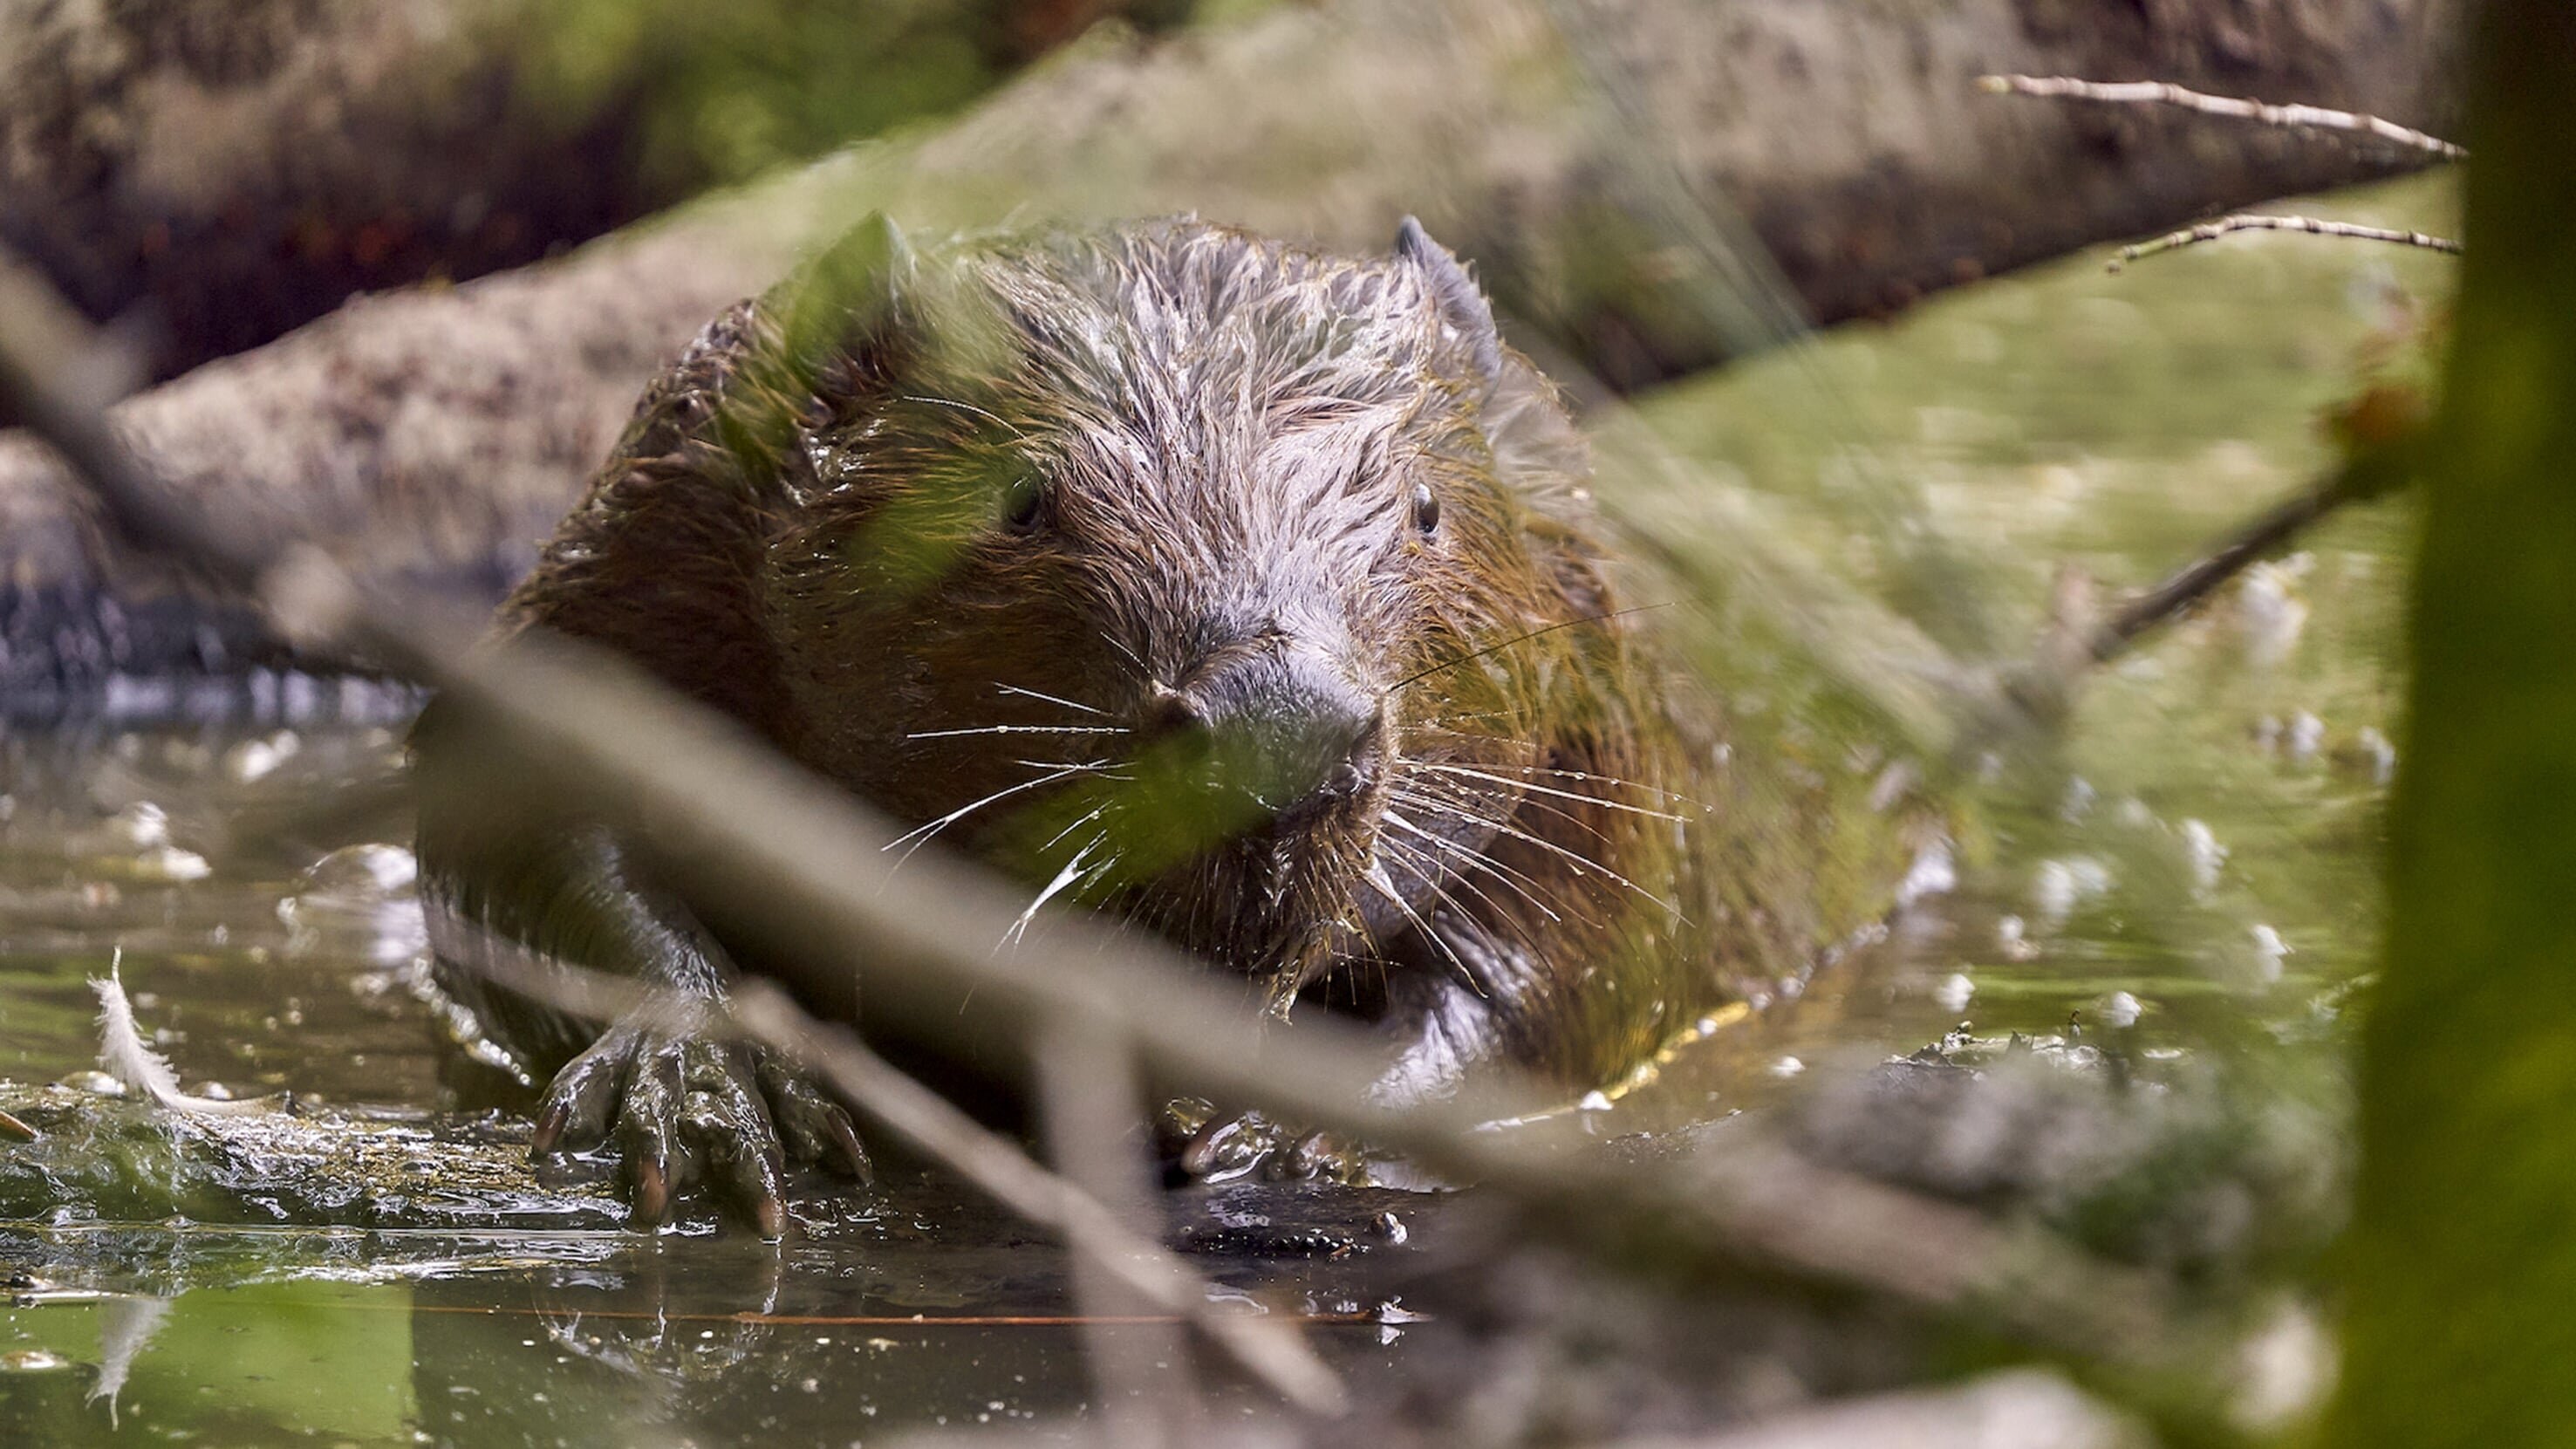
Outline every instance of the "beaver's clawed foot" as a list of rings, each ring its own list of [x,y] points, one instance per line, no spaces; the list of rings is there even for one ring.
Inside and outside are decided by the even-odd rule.
[[[708,1182],[768,1238],[780,1237],[785,1229],[784,1176],[788,1162],[816,1162],[866,1182],[871,1166],[849,1117],[821,1088],[760,1046],[621,1024],[559,1071],[541,1098],[531,1143],[532,1155],[593,1147],[613,1137],[623,1156],[635,1226],[655,1226],[667,1219],[674,1199],[698,1181]]]
[[[1173,1170],[1185,1180],[1220,1183],[1257,1175],[1271,1181],[1322,1180],[1356,1185],[1368,1182],[1370,1175],[1365,1148],[1336,1134],[1278,1122],[1257,1111],[1228,1114],[1213,1111],[1203,1102],[1184,1100],[1169,1104],[1163,1113],[1160,1132]]]

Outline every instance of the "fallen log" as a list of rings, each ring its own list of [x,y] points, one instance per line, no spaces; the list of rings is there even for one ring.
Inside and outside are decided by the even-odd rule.
[[[1934,288],[2229,205],[2414,165],[2418,156],[2364,136],[2217,129],[2204,117],[2044,104],[1983,94],[1974,77],[1992,70],[2158,76],[2423,120],[2435,106],[2442,0],[2333,0],[2248,21],[2227,7],[2185,4],[2056,18],[2004,0],[1903,7],[1835,0],[1720,8],[1659,0],[1449,0],[1436,6],[1351,1],[1149,43],[1108,32],[1059,54],[954,124],[858,148],[617,234],[557,260],[472,282],[363,298],[271,345],[210,365],[125,404],[118,419],[173,480],[229,509],[288,518],[362,575],[484,601],[513,580],[609,443],[643,381],[709,317],[872,208],[920,229],[1187,210],[1344,248],[1379,247],[1408,210],[1470,258],[1529,331],[1627,386],[1702,364],[1793,326],[1798,305],[1823,319],[1882,313]],[[257,627],[196,600],[180,580],[113,559],[32,444],[0,437],[0,707],[24,715],[91,698],[113,677],[224,672],[272,651]]]
[[[1175,6],[1120,0],[988,0],[972,5],[887,5],[868,0],[740,0],[713,13],[683,0],[587,5],[554,0],[167,0],[139,6],[40,2],[0,6],[0,242],[24,255],[97,324],[130,317],[147,337],[154,378],[265,343],[362,292],[525,265],[778,160],[805,157],[910,118],[953,110],[1109,11],[1168,24]]]

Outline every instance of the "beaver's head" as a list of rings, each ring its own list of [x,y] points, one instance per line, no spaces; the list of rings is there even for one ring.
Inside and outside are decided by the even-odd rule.
[[[806,417],[764,592],[792,698],[792,747],[933,838],[981,850],[1026,875],[1040,898],[1106,906],[1289,994],[1465,897],[1512,885],[1461,874],[1545,775],[1539,732],[1554,676],[1579,670],[1577,635],[1556,628],[1599,608],[1588,563],[1563,520],[1580,457],[1552,392],[1497,336],[1491,309],[1457,262],[1408,221],[1388,258],[1335,259],[1190,221],[986,242],[916,259],[881,232],[830,303],[830,352],[804,374],[820,402]]]

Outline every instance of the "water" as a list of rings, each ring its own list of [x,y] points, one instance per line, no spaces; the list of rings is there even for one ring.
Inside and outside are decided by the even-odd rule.
[[[311,1177],[287,1123],[276,1138],[236,1134],[240,1152],[266,1152],[280,1191],[188,1198],[200,1220],[127,1220],[82,1208],[0,1228],[0,1279],[17,1269],[15,1306],[0,1312],[0,1442],[413,1443],[855,1442],[910,1426],[1006,1424],[1084,1414],[1093,1396],[1063,1261],[1054,1244],[954,1186],[898,1166],[864,1199],[816,1179],[801,1184],[799,1232],[782,1250],[695,1213],[660,1237],[616,1229],[600,1190],[554,1182],[543,1214],[503,1193],[463,1205],[479,1226],[297,1227]],[[366,725],[43,731],[10,738],[0,968],[0,1080],[75,1079],[94,1066],[96,1005],[88,983],[115,959],[143,1024],[192,1090],[247,1096],[291,1087],[300,1101],[401,1120],[455,1105],[462,1062],[415,983],[419,930],[400,813],[311,818],[315,801],[384,780],[400,759],[396,728]],[[1415,1194],[1354,1191],[1319,1196],[1249,1183],[1176,1198],[1175,1225],[1223,1245],[1206,1263],[1226,1290],[1307,1320],[1329,1356],[1362,1369],[1386,1355],[1401,1293],[1376,1284],[1377,1213],[1426,1211]],[[1261,1400],[1218,1377],[1217,1412],[1253,1411]],[[516,1161],[526,1133],[513,1121],[496,1152]]]
[[[1814,1047],[1896,1051],[1969,1021],[1978,1035],[2058,1033],[2135,1011],[2138,1040],[2150,1051],[2335,1037],[2377,947],[2379,843],[2397,733],[2402,589],[2414,512],[2402,498],[2346,509],[2193,614],[2092,676],[2060,738],[2007,756],[1961,811],[1957,892],[1915,922],[1909,939],[1815,983],[1824,1000],[1798,1003],[1813,1027],[1777,1026],[1779,1056]],[[2110,275],[2084,257],[1947,295],[1890,327],[1841,328],[1799,359],[1772,358],[1665,390],[1646,412],[1671,447],[1743,489],[1766,524],[1853,587],[1896,601],[1905,582],[1886,542],[1850,525],[1866,478],[1891,476],[1924,495],[1924,515],[1977,569],[1998,615],[2023,622],[2006,651],[2037,641],[2060,567],[2080,567],[2106,595],[2155,582],[2272,500],[2329,472],[2333,455],[2320,414],[2369,378],[2421,375],[2415,330],[2448,294],[2446,263],[2385,249],[2207,246]],[[2449,182],[2432,176],[2299,204],[2319,215],[2441,231],[2452,225]],[[1645,498],[1640,511],[1686,526],[1706,505],[1688,495]]]
[[[1058,1252],[971,1197],[905,1173],[781,1250],[695,1224],[654,1238],[589,1226],[311,1231],[274,1223],[29,1221],[0,1229],[9,1263],[46,1265],[0,1318],[0,1443],[733,1444],[874,1442],[905,1426],[1007,1425],[1097,1412]],[[2113,1035],[2148,1062],[2220,1051],[2335,1052],[2377,936],[2375,861],[2392,752],[2397,600],[2410,513],[2402,501],[2351,511],[2303,540],[2300,552],[2100,674],[2058,741],[2007,755],[1957,809],[1952,892],[1933,896],[1763,1011],[1728,1019],[1595,1117],[1603,1132],[1702,1120],[1766,1101],[1840,1062],[1908,1051],[1948,1034]],[[1921,490],[1930,519],[1977,565],[1995,613],[2036,630],[2056,567],[2073,561],[2112,589],[2151,581],[2263,501],[2325,468],[2316,410],[2347,391],[2380,337],[2445,287],[2442,261],[2283,236],[2205,248],[2108,277],[2083,260],[1941,298],[1893,327],[1842,331],[1799,365],[1773,358],[1649,399],[1645,413],[1671,446],[1737,482],[1766,525],[1858,592],[1901,601],[1904,580],[1883,539],[1850,523],[1872,470]],[[93,1066],[92,978],[118,954],[139,1015],[187,1082],[416,1115],[470,1088],[412,982],[400,811],[366,805],[396,759],[398,721],[320,726],[22,730],[0,737],[0,1079],[53,1082]],[[1401,1321],[1402,1252],[1368,1240],[1365,1223],[1391,1201],[1421,1241],[1436,1237],[1444,1200],[1246,1188],[1174,1199],[1181,1220],[1232,1236],[1202,1266],[1276,1313],[1306,1317],[1325,1356],[1356,1376],[1397,1374],[1424,1328]],[[2337,198],[2329,215],[2438,230],[2449,196],[2422,180]],[[1705,500],[1635,488],[1624,502],[1687,531]],[[1259,1395],[1221,1385],[1212,1413],[1257,1414]],[[1818,411],[1819,368],[1846,406]],[[1225,1228],[1270,1216],[1267,1241]]]

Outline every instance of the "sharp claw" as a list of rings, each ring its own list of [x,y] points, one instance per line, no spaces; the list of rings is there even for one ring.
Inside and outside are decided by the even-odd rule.
[[[678,1200],[702,1183],[717,1186],[738,1218],[748,1218],[766,1240],[778,1241],[790,1226],[784,1184],[788,1157],[819,1159],[865,1184],[873,1184],[872,1164],[851,1118],[815,1085],[761,1054],[726,1054],[719,1045],[686,1036],[633,1033],[603,1039],[565,1070],[543,1098],[531,1132],[532,1156],[568,1149],[585,1135],[613,1135],[627,1168],[631,1227],[649,1229],[667,1222]]]
[[[1282,1155],[1281,1164],[1284,1172],[1292,1180],[1309,1181],[1325,1174],[1328,1161],[1334,1153],[1334,1144],[1328,1132],[1316,1131],[1304,1137]]]
[[[531,1158],[547,1155],[556,1150],[570,1117],[569,1107],[564,1102],[557,1101],[547,1105],[536,1120],[530,1141]]]
[[[1241,1117],[1220,1120],[1211,1124],[1194,1137],[1180,1156],[1179,1163],[1182,1170],[1191,1177],[1204,1177],[1210,1172],[1222,1150],[1246,1130],[1246,1124]]]
[[[835,1142],[844,1159],[849,1175],[865,1186],[873,1186],[873,1171],[872,1162],[846,1113],[834,1107],[827,1118]]]
[[[660,1161],[640,1160],[634,1165],[635,1183],[634,1217],[640,1226],[658,1226],[663,1222],[669,1205],[669,1185],[666,1172]]]

